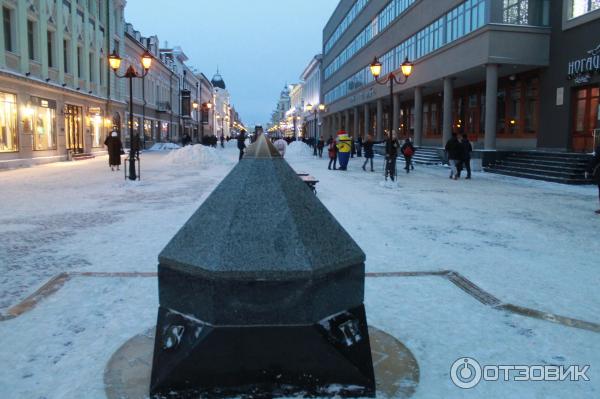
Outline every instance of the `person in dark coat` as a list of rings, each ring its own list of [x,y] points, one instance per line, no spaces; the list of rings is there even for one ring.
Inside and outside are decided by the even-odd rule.
[[[589,163],[585,174],[587,178],[591,178],[595,181],[598,186],[599,202],[600,200],[600,146],[599,144],[595,150],[594,158]],[[596,214],[600,214],[600,209],[595,211]]]
[[[182,142],[182,146],[184,147],[190,144],[191,144],[191,137],[187,133],[183,135]]]
[[[246,138],[246,131],[242,130],[238,136],[237,141],[238,141],[237,146],[239,150],[239,160],[241,161],[243,157],[244,153],[244,149],[246,148],[245,142]]]
[[[351,135],[350,137],[351,141],[351,158],[353,158],[356,153],[356,148],[354,139]]]
[[[452,137],[448,141],[445,146],[445,150],[447,155],[451,171],[449,178],[456,180],[458,179],[458,166],[462,158],[462,154],[463,150],[461,145],[457,137],[457,133],[452,133]]]
[[[116,131],[113,131],[106,139],[104,143],[107,147],[109,158],[109,165],[112,171],[116,170],[120,170],[119,167],[121,164],[121,155],[123,151],[123,146],[118,134]]]
[[[468,138],[467,134],[463,134],[460,143],[462,151],[462,156],[460,164],[458,168],[458,177],[460,177],[463,167],[467,170],[467,175],[466,179],[471,179],[471,167],[470,160],[471,162],[472,145]]]
[[[409,138],[406,138],[404,143],[401,148],[401,153],[403,154],[405,161],[405,166],[406,174],[410,172],[412,162],[412,158],[415,152],[415,149],[412,143]]]
[[[323,136],[320,136],[318,141],[317,144],[318,155],[321,159],[322,158],[324,146],[325,145],[324,141]]]
[[[362,153],[363,141],[362,136],[359,135],[357,139],[356,148],[356,153],[357,157],[362,157]]]
[[[334,140],[331,136],[328,142],[328,152],[329,160],[328,169],[331,170],[331,167],[333,163],[333,170],[337,170],[336,166],[338,153],[336,140]]]
[[[388,174],[392,181],[396,180],[395,179],[396,169],[396,164],[399,148],[400,150],[400,144],[395,134],[387,136],[385,147],[386,163],[385,177],[387,181]]]
[[[362,168],[365,172],[366,170],[366,166],[369,161],[370,161],[370,169],[372,173],[374,171],[373,166],[373,160],[374,156],[373,147],[374,143],[372,134],[368,134],[367,139],[364,143],[363,145],[365,158],[365,162],[363,164]]]

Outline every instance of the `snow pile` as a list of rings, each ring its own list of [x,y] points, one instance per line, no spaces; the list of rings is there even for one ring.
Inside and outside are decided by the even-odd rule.
[[[285,157],[290,158],[309,157],[313,155],[313,150],[306,144],[300,141],[292,141],[288,146],[286,150]]]
[[[165,162],[172,164],[183,165],[198,166],[203,168],[207,168],[211,165],[220,164],[227,164],[232,162],[222,155],[218,149],[197,144],[195,145],[190,145],[171,152],[165,157]]]
[[[162,151],[175,150],[181,148],[181,146],[177,144],[173,143],[156,143],[147,151]]]

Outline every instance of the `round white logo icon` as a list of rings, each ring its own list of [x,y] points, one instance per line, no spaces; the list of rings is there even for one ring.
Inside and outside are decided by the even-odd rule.
[[[456,360],[452,365],[450,373],[452,382],[458,387],[464,389],[470,389],[476,386],[481,381],[482,375],[482,370],[480,365],[474,358],[464,357]]]

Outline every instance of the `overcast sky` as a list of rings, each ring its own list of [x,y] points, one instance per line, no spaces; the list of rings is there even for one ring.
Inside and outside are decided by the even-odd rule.
[[[125,18],[144,36],[158,35],[162,47],[167,40],[170,46],[180,45],[190,60],[188,64],[203,72],[210,80],[216,71],[217,65],[231,95],[232,102],[246,125],[265,123],[269,121],[271,113],[285,83],[295,83],[314,55],[320,53],[322,48],[322,30],[339,0],[128,0],[125,11]]]

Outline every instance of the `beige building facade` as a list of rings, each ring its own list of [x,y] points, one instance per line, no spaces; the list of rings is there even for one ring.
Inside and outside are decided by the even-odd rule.
[[[124,121],[124,83],[116,79],[108,66],[107,55],[115,50],[122,55],[124,48],[124,27],[123,12],[126,2],[122,0],[55,1],[47,0],[2,0],[2,25],[0,37],[0,169],[64,160],[74,157],[84,157],[104,152],[104,140],[108,131],[115,129],[120,131]]]

